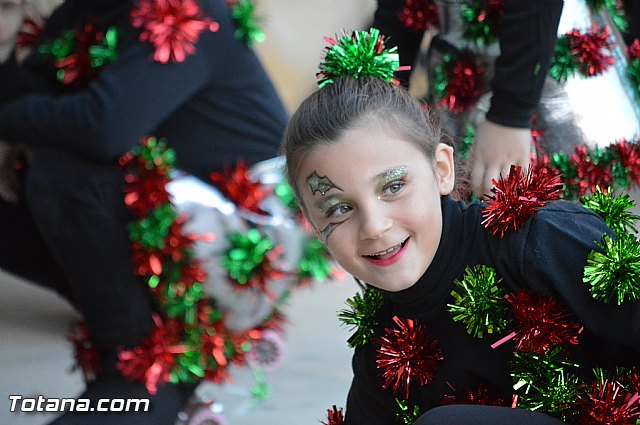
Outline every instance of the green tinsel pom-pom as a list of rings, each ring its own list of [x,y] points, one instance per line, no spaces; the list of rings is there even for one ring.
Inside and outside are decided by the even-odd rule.
[[[237,0],[232,9],[231,15],[236,24],[237,28],[235,34],[236,37],[244,41],[251,48],[255,42],[259,43],[266,41],[266,35],[260,27],[259,23],[255,15],[255,6],[251,0]]]
[[[377,324],[377,313],[383,302],[383,296],[377,289],[369,288],[365,291],[363,296],[358,292],[353,298],[347,299],[346,303],[351,309],[340,311],[338,316],[340,321],[352,329],[356,328],[356,332],[348,340],[348,345],[353,348],[367,343],[375,336],[375,327]]]
[[[626,234],[619,234],[615,240],[605,235],[601,244],[602,252],[593,251],[589,254],[584,271],[583,282],[590,284],[590,291],[594,299],[608,303],[615,299],[618,305],[628,300],[633,301],[640,299],[640,243],[635,236]]]
[[[454,299],[454,304],[448,304],[449,312],[453,314],[454,321],[460,321],[464,323],[469,334],[476,338],[482,338],[485,333],[491,334],[500,332],[507,326],[507,305],[504,298],[504,292],[497,286],[495,269],[482,265],[478,265],[472,268],[467,267],[463,279],[454,281],[454,290],[450,293]]]
[[[581,197],[580,203],[592,211],[598,214],[615,233],[619,235],[626,233],[635,233],[636,230],[634,225],[640,217],[629,210],[635,206],[635,202],[626,194],[615,197],[610,189],[606,194],[598,186],[595,191],[589,196]]]
[[[287,182],[283,182],[276,185],[274,189],[274,192],[279,199],[294,215],[300,212],[298,201],[295,192],[291,186]]]
[[[396,422],[403,425],[413,425],[421,415],[419,405],[414,405],[413,408],[410,408],[407,402],[403,400],[396,398],[396,402],[400,408],[400,412],[396,414]]]
[[[460,147],[459,152],[460,150],[460,156],[465,159],[469,157],[471,146],[472,146],[476,136],[476,129],[471,125],[467,125],[466,130],[461,140]]]
[[[607,10],[615,26],[622,32],[626,32],[628,26],[628,22],[624,14],[624,11],[619,7],[620,1],[618,0],[585,0],[588,6],[592,11],[598,12],[603,9]]]
[[[159,250],[165,248],[165,241],[170,229],[177,217],[177,213],[171,204],[165,203],[150,211],[147,217],[137,222],[130,223],[128,226],[129,236],[133,242],[138,242],[143,249],[148,250]]]
[[[579,64],[576,60],[572,51],[567,35],[566,34],[559,37],[554,49],[554,53],[552,57],[549,74],[552,78],[561,83],[566,82],[571,77],[577,74]]]
[[[175,166],[175,151],[167,147],[167,141],[163,138],[158,139],[154,137],[149,137],[144,140],[144,142],[133,149],[133,153],[144,166],[145,170],[154,170],[160,173],[167,172]]]
[[[229,275],[232,279],[241,284],[245,284],[249,282],[259,270],[259,266],[265,259],[268,252],[274,248],[274,243],[268,237],[263,237],[257,229],[250,229],[245,234],[239,233],[234,233],[229,236],[229,241],[231,245],[222,259],[222,264],[229,273]]]
[[[90,64],[94,68],[98,68],[111,63],[117,59],[117,50],[119,38],[118,30],[114,27],[109,27],[100,43],[89,47]]]
[[[574,375],[564,369],[577,367],[574,365],[559,358],[562,350],[559,346],[552,350],[545,354],[537,354],[533,352],[516,353],[512,366],[512,376],[515,382],[514,388],[518,394],[518,407],[529,410],[538,411],[560,416],[565,419],[564,415],[575,405],[581,393],[581,381]]]
[[[383,36],[377,28],[372,28],[368,31],[355,31],[350,35],[345,35],[337,38],[337,40],[328,39],[331,45],[326,48],[324,59],[320,64],[317,75],[319,87],[332,83],[338,78],[349,76],[357,78],[372,77],[380,78],[386,81],[391,81],[394,77],[394,73],[399,67],[399,57],[396,46],[386,49]]]

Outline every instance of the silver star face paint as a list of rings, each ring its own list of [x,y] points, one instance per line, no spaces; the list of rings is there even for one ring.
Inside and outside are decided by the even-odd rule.
[[[319,176],[314,169],[313,173],[306,178],[307,183],[309,184],[313,195],[317,192],[324,196],[328,191],[332,189],[336,189],[342,191],[339,187],[334,184],[328,177],[324,176]]]

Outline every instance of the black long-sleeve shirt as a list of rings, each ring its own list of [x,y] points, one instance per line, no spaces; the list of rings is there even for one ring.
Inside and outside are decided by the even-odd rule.
[[[495,63],[495,74],[491,84],[493,95],[487,117],[490,121],[510,127],[528,128],[535,108],[539,102],[545,78],[549,70],[551,58],[557,38],[557,30],[563,6],[563,0],[505,0],[503,4],[503,14],[500,24],[500,54]],[[404,0],[379,0],[377,9],[375,13],[373,26],[389,37],[389,45],[397,45],[402,65],[412,65],[415,61],[424,33],[404,27],[398,18],[398,14],[404,4]],[[398,75],[401,80],[408,81],[410,72]]]
[[[91,20],[102,32],[114,25],[120,35],[117,60],[108,65],[84,88],[66,92],[54,79],[56,71],[34,58],[28,62],[38,76],[30,85],[40,91],[21,98],[3,108],[0,114],[0,139],[34,148],[45,147],[67,150],[92,160],[113,161],[139,143],[143,136],[164,137],[176,153],[178,167],[205,179],[211,171],[221,169],[224,164],[233,165],[240,158],[250,163],[276,156],[281,135],[287,120],[285,108],[255,53],[233,35],[236,29],[223,0],[199,0],[202,13],[220,25],[216,32],[204,30],[195,46],[196,51],[183,62],[162,64],[151,59],[155,48],[149,43],[138,40],[140,31],[132,26],[130,21],[131,1],[81,0],[67,0],[50,16],[43,39],[45,43],[58,37],[66,30],[77,30]]]
[[[394,424],[398,408],[390,389],[384,390],[380,371],[376,366],[376,350],[381,346],[374,340],[382,334],[384,328],[394,328],[393,316],[417,320],[440,345],[443,359],[437,366],[434,379],[423,387],[412,385],[409,404],[419,404],[422,412],[442,404],[444,395],[454,395],[452,388],[461,392],[479,386],[494,391],[510,404],[513,391],[509,362],[514,358],[514,341],[507,342],[494,349],[490,346],[512,330],[508,328],[501,335],[486,335],[481,339],[469,336],[463,323],[454,321],[446,306],[455,302],[451,295],[454,279],[462,279],[466,266],[483,265],[494,268],[505,293],[516,293],[525,288],[551,296],[565,306],[573,321],[585,326],[577,345],[569,348],[569,358],[580,365],[579,371],[586,378],[593,378],[592,367],[640,366],[640,303],[608,304],[595,300],[589,292],[589,285],[583,282],[583,273],[589,251],[597,248],[602,236],[611,232],[599,217],[578,205],[564,201],[553,202],[541,208],[520,229],[508,232],[503,239],[493,235],[481,223],[481,203],[467,205],[447,198],[443,199],[443,232],[439,248],[429,268],[414,286],[399,292],[383,292],[384,301],[377,317],[379,324],[373,341],[356,348],[353,358],[354,379],[348,397],[346,412],[346,425]]]

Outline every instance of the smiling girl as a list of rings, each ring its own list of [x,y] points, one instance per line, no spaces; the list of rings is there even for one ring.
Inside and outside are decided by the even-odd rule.
[[[593,368],[634,367],[640,365],[640,307],[637,301],[620,305],[596,301],[582,279],[587,258],[609,230],[600,217],[577,204],[561,201],[549,202],[524,223],[501,237],[483,224],[485,204],[456,201],[452,195],[456,181],[454,150],[435,119],[402,88],[376,77],[341,77],[319,89],[302,103],[289,122],[283,141],[289,181],[298,196],[303,212],[336,261],[366,287],[365,301],[371,293],[379,294],[379,303],[357,331],[365,336],[365,324],[370,324],[371,335],[356,344],[353,362],[354,377],[346,406],[346,424],[464,424],[505,423],[550,424],[576,420],[587,414],[586,397],[573,399],[555,410],[551,408],[519,409],[526,397],[514,397],[513,367],[514,354],[525,355],[524,336],[513,323],[519,307],[530,312],[523,303],[536,299],[545,307],[561,305],[566,313],[555,315],[551,322],[569,333],[575,331],[558,350],[546,349],[555,343],[538,344],[537,356],[563,351],[578,367],[570,375],[593,381]],[[509,299],[506,319],[472,334],[465,322],[455,318],[451,307],[461,296],[460,283],[481,266],[496,276],[495,292],[502,294],[480,322],[490,322],[499,305]],[[543,322],[546,317],[532,313],[531,322]],[[626,387],[631,396],[640,389]]]

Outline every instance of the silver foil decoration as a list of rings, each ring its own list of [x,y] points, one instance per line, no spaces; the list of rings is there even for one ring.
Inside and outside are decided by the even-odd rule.
[[[195,255],[208,275],[204,288],[205,295],[218,308],[222,309],[225,315],[225,322],[232,331],[241,331],[253,328],[262,323],[274,310],[279,298],[298,283],[294,273],[303,257],[309,234],[274,193],[266,197],[260,206],[269,215],[263,215],[247,211],[238,207],[224,196],[217,188],[190,175],[178,174],[167,187],[178,213],[186,213],[189,218],[184,228],[185,234],[193,233],[199,235],[214,234],[214,241],[197,240],[194,244]],[[275,245],[284,248],[275,267],[279,270],[286,272],[285,278],[276,281],[272,280],[268,283],[274,297],[269,296],[259,289],[249,288],[237,288],[235,283],[230,281],[227,270],[223,267],[221,261],[229,247],[228,236],[237,232],[244,233],[252,228],[257,228],[263,236],[269,237]],[[261,182],[265,189],[273,188],[284,180],[283,173],[284,158],[278,157],[254,165],[250,171],[252,180]]]

